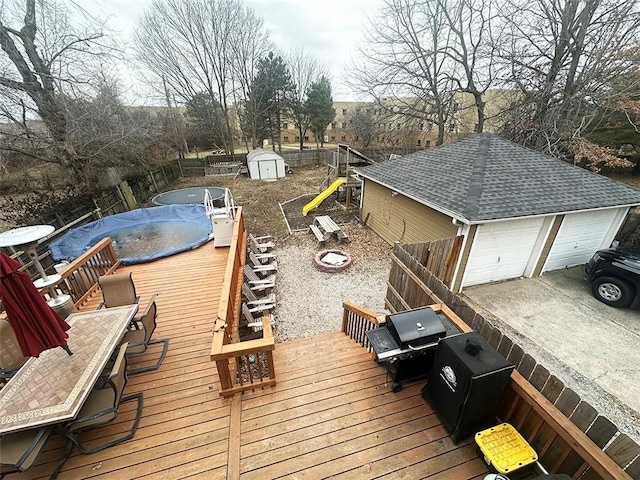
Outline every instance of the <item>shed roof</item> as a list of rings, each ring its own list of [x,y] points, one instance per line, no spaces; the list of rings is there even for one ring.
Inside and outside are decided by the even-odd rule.
[[[253,161],[276,160],[284,160],[278,153],[260,148],[258,148],[253,150],[247,154],[247,161],[249,162]]]
[[[480,221],[594,209],[607,207],[640,205],[640,190],[612,180],[600,175],[506,140],[491,134],[483,133],[463,140],[414,153],[366,167],[357,168],[356,172],[367,179],[383,185],[426,205],[468,223],[476,223]]]

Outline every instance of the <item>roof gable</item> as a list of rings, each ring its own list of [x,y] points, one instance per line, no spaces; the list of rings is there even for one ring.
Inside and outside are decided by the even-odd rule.
[[[573,165],[490,134],[480,134],[457,142],[418,152],[369,166],[355,169],[360,175],[452,216],[474,222],[496,219],[640,204],[640,190],[620,183]]]

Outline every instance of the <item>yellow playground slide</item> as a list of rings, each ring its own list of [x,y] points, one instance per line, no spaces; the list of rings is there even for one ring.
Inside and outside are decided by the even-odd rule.
[[[315,208],[319,205],[341,185],[347,180],[344,178],[337,178],[328,188],[323,191],[312,200],[303,207],[302,212],[303,216],[307,215],[309,211]]]

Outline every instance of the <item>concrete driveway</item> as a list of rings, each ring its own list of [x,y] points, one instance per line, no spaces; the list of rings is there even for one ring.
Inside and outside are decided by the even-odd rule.
[[[547,273],[535,279],[522,279],[466,288],[463,293],[471,303],[491,313],[499,327],[538,361],[586,400],[620,427],[631,422],[631,434],[636,438],[640,437],[640,341],[640,311],[636,309],[616,309],[599,302],[592,296],[581,266]]]

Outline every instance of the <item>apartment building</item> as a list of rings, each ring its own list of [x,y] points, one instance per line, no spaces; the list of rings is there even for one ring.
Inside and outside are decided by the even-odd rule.
[[[409,112],[418,112],[428,108],[420,108],[417,98],[405,98],[383,99],[380,103],[368,102],[334,102],[335,118],[328,126],[325,133],[325,141],[329,143],[342,143],[357,147],[380,146],[401,146],[407,148],[427,148],[435,145],[438,135],[438,127],[424,115]],[[472,135],[477,129],[477,115],[472,94],[456,93],[450,105],[445,135],[445,143]],[[503,90],[489,90],[484,94],[486,119],[484,131],[492,133],[499,131],[504,121],[501,114],[516,95],[513,91]],[[281,143],[286,144],[298,145],[300,140],[299,133],[292,121],[284,121],[281,131]],[[304,138],[305,143],[315,144],[315,136],[308,130]]]

